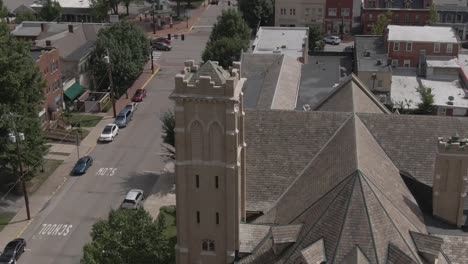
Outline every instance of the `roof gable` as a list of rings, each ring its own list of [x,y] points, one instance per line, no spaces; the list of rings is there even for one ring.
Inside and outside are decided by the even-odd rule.
[[[215,86],[221,86],[225,83],[227,78],[230,76],[228,72],[218,65],[218,62],[211,61],[207,61],[202,65],[200,67],[197,71],[198,72],[194,73],[189,82],[189,84],[193,84],[197,81],[198,81],[201,76],[211,77],[211,81],[214,82]]]
[[[365,86],[354,74],[353,74],[341,83],[326,97],[319,102],[314,108],[315,111],[326,111],[368,113],[391,113]]]

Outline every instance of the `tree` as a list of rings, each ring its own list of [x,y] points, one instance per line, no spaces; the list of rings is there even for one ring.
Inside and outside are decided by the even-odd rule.
[[[251,29],[257,29],[258,26],[273,26],[274,22],[274,4],[273,0],[238,0],[238,6],[245,20]]]
[[[19,24],[24,21],[37,21],[38,19],[36,15],[30,12],[26,12],[26,13],[17,14],[15,18],[14,23]]]
[[[134,210],[120,210],[110,211],[108,219],[99,221],[93,225],[91,233],[92,242],[85,245],[83,257],[81,262],[84,264],[117,264],[140,263],[154,264],[159,263],[174,263],[174,249],[170,247],[171,243],[163,234],[165,223],[164,217],[160,218],[154,222],[149,213],[142,209]]]
[[[392,15],[391,11],[387,11],[385,14],[381,15],[379,15],[377,22],[374,26],[372,30],[372,34],[377,35],[384,35],[386,29],[389,24],[391,23],[392,19]]]
[[[434,4],[431,4],[429,11],[429,16],[427,24],[433,24],[438,22],[439,18],[436,8]]]
[[[114,24],[110,27],[100,30],[96,44],[96,47],[92,54],[90,59],[91,71],[97,81],[97,85],[102,84],[95,89],[104,90],[109,87],[108,72],[108,68],[103,59],[109,51],[112,73],[113,83],[118,96],[122,95],[133,83],[138,77],[142,71],[144,66],[147,62],[149,49],[149,42],[142,30],[130,22],[124,21]]]
[[[248,48],[248,44],[241,40],[236,38],[222,38],[208,43],[202,55],[202,60],[206,61],[210,60],[219,62],[219,65],[223,67],[223,68],[227,68],[232,65],[232,61],[239,61],[242,50],[246,50]]]
[[[109,12],[111,12],[111,14],[118,14],[118,7],[121,1],[122,0],[90,0],[90,7],[91,5],[93,15],[99,20],[103,21],[107,21]]]
[[[418,104],[418,108],[415,112],[416,114],[427,115],[433,114],[435,109],[434,102],[434,96],[432,93],[432,89],[427,87],[421,87],[417,89],[417,90],[420,95],[421,102]]]
[[[170,110],[166,112],[160,117],[160,119],[162,123],[162,131],[163,147],[163,151],[165,154],[165,156],[171,159],[175,159],[175,135],[174,131],[175,127],[175,116],[173,111]]]
[[[243,19],[240,13],[233,9],[227,9],[222,12],[221,16],[218,17],[216,22],[213,27],[210,37],[209,41],[213,41],[218,40],[222,38],[237,38],[244,42],[249,42],[251,30]]]
[[[21,142],[22,154],[21,160],[25,168],[28,168],[27,177],[32,176],[35,171],[39,168],[46,150],[45,141],[42,135],[42,131],[38,114],[43,107],[43,90],[45,86],[42,76],[34,61],[32,60],[30,52],[30,47],[27,43],[17,40],[10,35],[6,24],[0,22],[0,68],[2,73],[0,76],[0,115],[5,115],[0,120],[0,137],[3,141],[0,145],[0,173],[3,179],[18,176],[18,158],[16,152],[16,146],[9,144],[4,140],[8,138],[8,134],[13,131],[13,118],[18,132],[22,132],[26,135],[25,140]],[[14,117],[10,117],[10,113],[14,114]]]
[[[141,0],[121,0],[121,1],[124,5],[126,8],[126,14],[128,17],[129,13],[129,6],[132,2],[137,3],[139,3],[143,1]],[[155,0],[151,1],[147,1],[150,2],[158,2],[159,4],[159,0]]]
[[[0,0],[0,19],[4,18],[8,16],[8,10],[4,4],[4,1],[2,0]]]
[[[40,18],[45,21],[54,21],[59,18],[60,18],[62,9],[58,1],[49,0],[45,0],[44,4],[39,13]]]
[[[309,50],[315,50],[315,48],[320,49],[322,49],[323,45],[322,38],[323,40],[323,32],[321,28],[317,26],[313,26],[309,28]]]

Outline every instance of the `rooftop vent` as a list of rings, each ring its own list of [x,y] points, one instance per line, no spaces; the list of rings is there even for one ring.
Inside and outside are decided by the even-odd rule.
[[[376,66],[377,65],[382,65],[382,61],[381,60],[377,60]]]
[[[286,49],[286,45],[282,45],[281,47],[282,49]]]
[[[364,53],[365,58],[366,57],[370,57],[371,52],[370,54],[370,52],[366,50]]]

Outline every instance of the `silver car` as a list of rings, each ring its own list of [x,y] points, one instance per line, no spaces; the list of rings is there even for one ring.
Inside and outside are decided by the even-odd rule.
[[[142,190],[136,189],[131,189],[127,194],[124,200],[121,205],[122,210],[123,209],[138,209],[143,207],[144,193]]]
[[[324,42],[328,44],[337,45],[341,43],[341,39],[339,37],[335,36],[328,36],[324,38]]]

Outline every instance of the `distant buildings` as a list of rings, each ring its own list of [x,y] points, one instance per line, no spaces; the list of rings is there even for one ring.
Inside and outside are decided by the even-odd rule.
[[[296,27],[315,26],[322,27],[324,22],[325,14],[325,0],[308,0],[304,1],[300,0],[275,0],[275,26],[280,27]]]
[[[437,11],[439,17],[437,25],[449,26],[453,27],[456,31],[458,35],[462,40],[466,40],[468,33],[467,29],[468,23],[468,4],[467,0],[434,0],[434,4]]]
[[[92,10],[90,0],[55,0],[60,4],[61,8],[61,17],[59,17],[54,21],[71,22],[94,22],[95,20]],[[26,1],[21,5],[14,4],[6,5],[12,7],[11,11],[13,14],[30,13],[39,13],[42,8],[43,4],[39,1],[31,2],[33,1]]]

